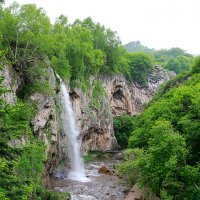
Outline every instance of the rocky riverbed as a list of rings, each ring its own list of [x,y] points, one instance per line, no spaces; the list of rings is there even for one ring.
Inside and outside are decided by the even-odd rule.
[[[85,165],[86,170],[85,171],[86,175],[90,180],[87,182],[81,182],[69,180],[67,178],[67,172],[63,169],[59,170],[55,173],[54,190],[61,192],[70,192],[73,200],[124,200],[126,194],[128,190],[127,185],[124,180],[119,178],[116,174],[116,170],[115,168],[116,164],[120,163],[122,158],[121,153],[117,153],[119,154],[110,155],[105,158],[100,159],[92,161]]]

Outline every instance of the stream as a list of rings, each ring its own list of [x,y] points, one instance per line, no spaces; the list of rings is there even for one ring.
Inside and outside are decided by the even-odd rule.
[[[85,164],[85,173],[89,181],[85,182],[81,182],[73,180],[69,180],[67,177],[67,171],[63,169],[61,170],[57,170],[55,174],[54,185],[54,190],[61,192],[70,192],[71,194],[72,200],[125,200],[125,194],[127,191],[127,187],[124,181],[117,176],[115,166],[116,164],[121,162],[122,156],[120,152],[116,154],[112,154],[107,157],[100,160],[95,160]],[[110,172],[106,174],[97,172],[104,165]]]
[[[59,151],[59,157],[63,157],[63,151],[65,155],[69,155],[69,166],[67,167],[64,166],[57,169],[54,174],[54,190],[60,192],[70,192],[71,194],[72,200],[124,200],[126,188],[123,180],[119,178],[116,174],[115,165],[122,161],[123,156],[121,152],[115,153],[107,153],[103,155],[105,156],[100,156],[101,160],[96,158],[84,166],[83,159],[81,155],[81,142],[78,137],[80,133],[76,125],[76,121],[73,109],[68,90],[66,86],[59,76],[57,75],[60,80],[61,85],[60,100],[61,108],[62,130],[64,138],[60,138],[60,143],[64,141],[65,148]],[[61,159],[66,165],[66,159],[65,157]]]

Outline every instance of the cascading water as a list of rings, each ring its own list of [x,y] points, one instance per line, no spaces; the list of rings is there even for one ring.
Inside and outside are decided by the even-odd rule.
[[[79,132],[76,126],[75,118],[70,99],[67,89],[64,83],[61,80],[61,103],[62,111],[61,113],[63,130],[68,139],[68,150],[71,164],[71,168],[68,175],[68,179],[74,180],[82,182],[86,182],[90,180],[85,176],[83,159],[81,156],[80,145],[80,141],[78,140]]]

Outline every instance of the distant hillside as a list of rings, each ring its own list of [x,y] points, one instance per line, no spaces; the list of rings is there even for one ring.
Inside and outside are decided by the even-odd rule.
[[[145,52],[152,53],[156,51],[156,50],[152,48],[152,49],[147,47],[143,45],[142,45],[140,41],[134,41],[130,42],[128,44],[124,45],[124,48],[129,52]]]
[[[142,45],[140,41],[134,41],[124,45],[124,47],[127,51],[131,53],[140,52],[149,53],[153,56],[156,63],[161,65],[163,67],[171,71],[173,71],[177,74],[178,74],[184,71],[188,71],[192,68],[191,67],[193,60],[193,55],[192,55],[188,53],[184,50],[180,48],[176,47],[168,49],[155,50],[154,48],[149,48],[143,45]]]

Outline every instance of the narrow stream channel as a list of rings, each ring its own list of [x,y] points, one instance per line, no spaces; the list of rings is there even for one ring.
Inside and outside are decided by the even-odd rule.
[[[119,154],[117,154],[108,157],[102,160],[98,160],[90,162],[91,163],[86,164],[85,175],[91,180],[88,182],[81,182],[67,179],[67,172],[64,170],[58,171],[55,175],[55,180],[54,189],[55,191],[64,192],[70,192],[72,197],[72,200],[124,200],[127,189],[125,182],[116,175],[115,165],[120,162],[121,162],[121,158]],[[105,166],[111,173],[111,175],[107,174],[103,174],[98,172],[99,170],[102,166]]]

